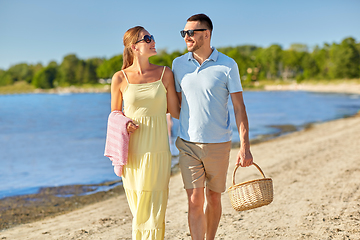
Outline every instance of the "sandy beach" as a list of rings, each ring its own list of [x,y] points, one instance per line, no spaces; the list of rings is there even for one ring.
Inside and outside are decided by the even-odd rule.
[[[315,125],[310,128],[302,131],[289,134],[263,143],[255,144],[251,147],[255,162],[260,165],[267,177],[272,177],[274,184],[274,200],[270,205],[255,209],[242,212],[238,212],[232,209],[227,193],[222,194],[223,211],[216,239],[360,239],[360,118],[359,114],[356,116]],[[54,217],[48,217],[43,220],[17,226],[0,232],[0,239],[131,239],[131,216],[125,196],[122,194],[107,200],[92,204],[65,214]],[[166,228],[165,239],[190,239],[187,223],[187,199],[182,184],[181,176],[178,172],[170,178],[170,193],[166,218]],[[240,168],[236,174],[236,183],[262,177],[256,168],[252,166],[248,168]],[[237,149],[232,149],[231,154],[227,185],[231,186],[231,180]]]
[[[294,83],[286,85],[280,84],[266,85],[264,86],[264,90],[271,91],[300,91],[321,92],[337,93],[356,94],[360,94],[360,84],[355,83],[351,81],[346,81],[346,80],[339,83],[330,83],[326,84],[320,83],[320,84],[298,83]]]

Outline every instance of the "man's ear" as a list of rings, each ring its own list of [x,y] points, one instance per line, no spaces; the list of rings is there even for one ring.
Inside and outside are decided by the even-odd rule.
[[[208,38],[210,38],[210,31],[208,30],[206,31],[204,32],[206,32],[205,36],[206,40]]]

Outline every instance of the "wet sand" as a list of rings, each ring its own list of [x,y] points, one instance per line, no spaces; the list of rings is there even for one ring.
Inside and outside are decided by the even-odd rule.
[[[32,194],[9,197],[0,200],[0,231],[9,228],[22,224],[44,219],[45,217],[60,215],[93,203],[99,202],[123,194],[123,188],[121,184],[121,180],[117,181],[93,185],[71,185],[67,186],[42,188],[38,193]],[[107,191],[95,191],[104,187],[112,188]]]
[[[242,212],[238,212],[232,209],[227,193],[222,194],[223,211],[216,239],[360,239],[360,115],[315,125],[302,131],[292,133],[261,143],[252,145],[252,151],[255,162],[260,165],[267,177],[272,177],[274,184],[274,200],[270,205],[255,209]],[[60,215],[48,217],[42,220],[16,226],[1,232],[0,239],[131,239],[131,215],[124,194],[120,194]],[[182,186],[182,182],[180,173],[175,173],[170,179],[170,193],[168,207],[166,215],[166,228],[165,239],[190,239],[187,223],[187,198]],[[236,183],[261,177],[259,172],[253,167],[239,169],[236,175]],[[231,187],[231,178],[237,150],[233,149],[231,153],[227,186]]]

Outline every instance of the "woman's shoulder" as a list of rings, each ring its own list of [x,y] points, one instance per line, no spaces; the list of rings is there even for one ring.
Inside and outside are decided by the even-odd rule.
[[[167,66],[161,66],[161,71],[163,72],[162,81],[165,87],[166,88],[167,88],[169,84],[173,84],[174,80],[174,78],[172,70]]]
[[[125,78],[124,72],[121,70],[115,73],[114,74],[112,78],[111,83],[114,87],[117,86],[121,86],[127,82]]]
[[[166,67],[165,68],[164,76],[173,76],[173,73],[171,69],[167,66],[162,66],[162,68]]]
[[[124,74],[122,70],[119,70],[121,71],[117,71],[116,74],[115,72],[112,78],[112,82],[114,81],[121,82],[123,81],[125,77],[124,78]]]

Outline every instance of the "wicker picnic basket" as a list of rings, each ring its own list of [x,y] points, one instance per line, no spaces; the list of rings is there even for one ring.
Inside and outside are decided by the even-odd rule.
[[[270,204],[273,200],[273,184],[271,178],[266,178],[262,170],[257,164],[253,163],[254,166],[259,170],[263,177],[262,179],[258,179],[244,182],[235,185],[235,173],[239,166],[238,164],[234,170],[232,178],[233,184],[232,186],[228,188],[228,192],[230,199],[232,207],[237,211],[243,211],[260,207],[266,205]]]

